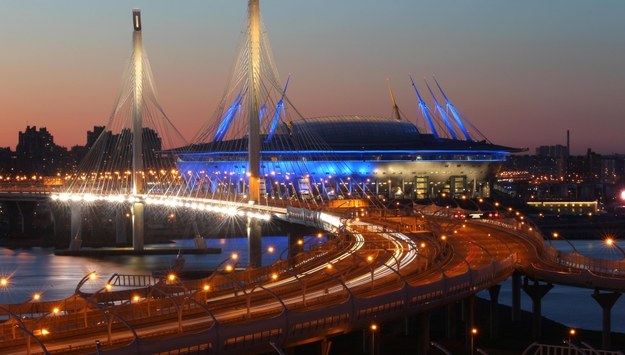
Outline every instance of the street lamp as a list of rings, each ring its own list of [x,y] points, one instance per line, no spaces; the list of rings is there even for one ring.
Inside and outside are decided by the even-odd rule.
[[[614,246],[615,247],[616,247],[623,256],[624,260],[625,258],[625,251],[617,244],[616,240],[612,237],[607,237],[605,240],[605,244],[610,247]]]
[[[474,327],[471,328],[470,341],[470,354],[473,355],[474,353],[474,339],[475,337],[478,333],[478,329]]]
[[[576,329],[572,328],[570,328],[568,334],[568,344],[569,352],[570,354],[570,350],[573,346],[572,341],[573,338],[576,334]]]
[[[175,282],[176,278],[176,274],[172,273],[169,273],[167,277],[168,281],[171,283]]]
[[[274,254],[275,252],[275,247],[270,245],[271,246],[267,246],[267,247],[263,253],[262,252],[261,259],[262,259],[268,254]],[[261,261],[261,264],[267,265],[267,262],[263,263]],[[275,263],[275,260],[274,261]]]
[[[374,260],[374,258],[372,255],[368,255],[366,258],[367,265],[369,266],[371,274],[371,288],[373,291],[374,285],[375,273],[375,269],[373,265],[372,264]],[[356,253],[352,254],[358,256],[360,256]]]
[[[208,292],[211,288],[210,286],[210,282],[218,273],[223,264],[227,263],[229,261],[235,261],[235,266],[239,256],[237,252],[233,252],[229,257],[221,261],[215,268],[212,274],[205,279],[204,280],[202,289],[205,291],[205,303],[208,297]],[[229,264],[224,267],[225,272],[230,272],[234,270],[234,266],[231,264]]]
[[[84,276],[78,283],[75,289],[75,294],[77,294],[79,293],[81,288],[86,282],[90,281],[94,281],[97,279],[97,275],[96,271],[92,271]]]
[[[378,330],[378,326],[376,323],[372,323],[369,328],[371,332],[371,354],[374,355],[377,353],[376,344],[375,337],[376,339],[376,334]]]
[[[579,254],[577,250],[573,244],[567,239],[562,236],[557,232],[553,232],[552,235],[552,236],[554,239],[558,239],[560,237],[572,248],[574,253]]]

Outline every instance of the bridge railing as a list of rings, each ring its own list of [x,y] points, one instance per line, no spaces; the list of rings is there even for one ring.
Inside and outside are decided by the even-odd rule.
[[[569,342],[568,344],[564,345],[543,344],[535,342],[529,345],[521,355],[537,355],[541,354],[560,355],[623,355],[623,352],[619,351],[606,350],[587,348],[579,347]]]
[[[574,251],[569,253],[560,251],[551,246],[547,250],[552,259],[556,260],[561,265],[570,268],[588,270],[597,273],[614,275],[615,276],[625,276],[625,260],[610,260],[593,258],[586,256]]]
[[[544,236],[537,227],[527,220],[521,221],[509,218],[507,219],[496,219],[498,220],[485,219],[475,220],[481,223],[486,223],[513,230],[518,234],[529,238],[535,242],[539,256],[543,259],[567,268],[581,270],[587,270],[594,273],[612,276],[625,276],[625,260],[610,260],[595,258],[583,255],[576,251],[569,252],[559,251],[552,246],[547,244]]]

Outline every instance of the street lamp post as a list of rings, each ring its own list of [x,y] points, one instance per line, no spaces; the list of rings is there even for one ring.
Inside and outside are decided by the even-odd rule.
[[[371,355],[373,355],[377,354],[377,350],[376,345],[377,347],[376,340],[376,335],[378,331],[378,326],[376,323],[372,323],[369,328],[371,332]]]
[[[622,255],[624,257],[621,259],[625,259],[625,250],[624,250],[621,248],[613,237],[607,237],[605,240],[605,244],[608,246],[612,247],[613,246],[617,248]]]
[[[577,353],[577,348],[572,342],[573,338],[576,334],[576,329],[572,328],[568,330],[568,341],[564,340],[563,342],[567,343],[568,347],[568,354],[575,353]],[[574,348],[576,350],[573,352]]]
[[[472,329],[471,327],[470,342],[470,354],[473,355],[474,355],[474,345],[475,339],[474,339],[478,332],[478,329],[474,327]]]
[[[553,232],[552,235],[552,236],[554,239],[558,239],[560,237],[572,248],[574,253],[577,254],[579,254],[577,250],[573,244],[567,239],[562,236],[557,232]]]
[[[215,268],[213,272],[209,277],[204,280],[203,285],[203,289],[207,294],[210,289],[210,283],[209,283],[218,273],[223,264],[227,263],[229,261],[235,261],[235,264],[239,257],[238,253],[234,252],[229,257],[221,261]],[[229,272],[233,270],[233,267],[231,265],[227,265],[224,269]]]
[[[93,281],[97,279],[97,275],[96,271],[92,271],[84,276],[83,277],[78,283],[75,289],[75,294],[77,294],[79,293],[81,288],[85,283],[89,281]]]

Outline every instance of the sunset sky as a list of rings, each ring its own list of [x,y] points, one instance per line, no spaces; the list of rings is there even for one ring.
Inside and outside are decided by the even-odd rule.
[[[409,82],[409,72],[422,84],[421,78],[435,75],[457,108],[493,143],[533,149],[539,145],[566,144],[566,129],[570,129],[572,154],[582,154],[589,148],[604,154],[625,152],[625,0],[533,0],[521,1],[483,0],[461,1],[431,0],[261,0],[261,11],[282,80],[291,72],[289,98],[306,117],[345,114],[386,115],[392,114],[385,79],[390,77],[401,111],[413,121],[418,104]],[[189,139],[210,118],[225,87],[246,15],[247,0],[197,0],[193,1],[137,0],[132,1],[4,0],[0,8],[0,146],[15,148],[18,133],[28,126],[47,127],[60,146],[85,145],[87,131],[95,125],[105,125],[118,95],[122,73],[132,51],[132,8],[141,7],[143,18],[143,42],[150,59],[162,107],[179,130]]]

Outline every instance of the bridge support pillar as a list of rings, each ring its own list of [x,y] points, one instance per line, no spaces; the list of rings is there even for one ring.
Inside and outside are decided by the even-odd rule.
[[[21,209],[19,201],[8,201],[3,203],[4,207],[5,206],[8,217],[7,219],[9,223],[9,234],[23,234],[25,231],[25,223],[24,216]]]
[[[471,295],[463,300],[464,311],[465,329],[465,350],[467,354],[472,354],[472,337],[473,339],[472,330],[474,328],[475,308],[475,295]]]
[[[611,340],[610,336],[611,332],[611,310],[614,304],[619,298],[621,294],[617,292],[604,293],[600,293],[597,288],[592,295],[592,296],[602,308],[603,313],[602,318],[602,348],[607,350],[611,348]]]
[[[417,315],[417,354],[427,354],[429,350],[430,344],[430,314],[431,313],[428,312]]]
[[[446,333],[446,337],[449,339],[456,337],[457,329],[457,324],[456,326],[457,318],[457,307],[456,303],[451,303],[446,306],[446,325],[445,329]]]
[[[3,204],[6,208],[8,216],[9,228],[9,234],[26,235],[32,235],[36,233],[34,220],[37,203],[36,201],[10,201]]]
[[[193,221],[194,233],[195,235],[194,240],[194,244],[196,249],[205,249],[207,248],[206,241],[201,235],[196,221]]]
[[[247,224],[248,252],[248,266],[254,268],[260,267],[262,262],[262,244],[261,225],[259,221],[248,217]]]
[[[133,249],[136,251],[140,251],[144,250],[144,210],[145,206],[143,202],[134,202],[131,209],[132,213],[132,239]]]
[[[530,286],[526,277],[524,280],[523,290],[529,295],[532,300],[533,308],[533,318],[532,335],[534,340],[539,339],[542,335],[541,322],[542,318],[541,303],[541,299],[553,288],[553,284],[541,284],[540,285],[538,281],[534,281]]]
[[[521,275],[518,271],[514,271],[512,275],[512,306],[511,319],[514,323],[520,321],[520,308],[521,300],[520,302],[521,280]]]
[[[320,351],[321,355],[328,355],[330,354],[331,346],[332,342],[326,338],[323,338],[320,343]]]
[[[287,250],[288,254],[287,257],[290,258],[294,257],[299,253],[300,249],[298,243],[299,238],[297,237],[298,233],[294,231],[288,231],[287,234],[288,242],[287,240],[288,245],[288,249]]]
[[[82,214],[83,206],[77,203],[70,203],[70,241],[69,250],[79,250],[81,246],[82,240]]]
[[[115,208],[115,220],[116,242],[117,245],[124,245],[128,242],[127,233],[127,228],[126,217],[124,209],[119,206]]]
[[[498,330],[499,326],[498,305],[499,306],[498,300],[501,285],[495,285],[489,288],[490,304],[490,312],[489,316],[490,330],[490,339],[494,340],[498,339],[499,334]]]
[[[415,332],[416,325],[416,321],[415,317],[414,317],[408,315],[404,316],[404,335],[407,337],[413,335]]]

